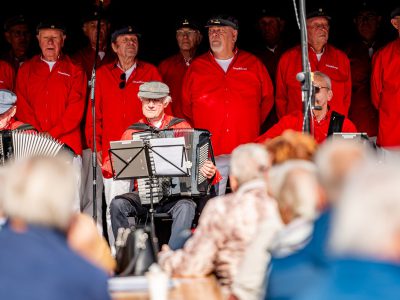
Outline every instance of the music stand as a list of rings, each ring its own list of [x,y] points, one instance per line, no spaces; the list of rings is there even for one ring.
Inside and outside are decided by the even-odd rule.
[[[185,141],[183,136],[178,138],[166,138],[150,139],[146,141],[138,140],[131,140],[110,142],[110,150],[111,164],[114,176],[114,180],[136,178],[150,178],[150,208],[149,210],[152,235],[154,244],[158,243],[155,235],[154,218],[153,187],[154,180],[158,177],[167,177],[190,176],[190,171],[191,163],[187,159],[187,154],[185,150]]]

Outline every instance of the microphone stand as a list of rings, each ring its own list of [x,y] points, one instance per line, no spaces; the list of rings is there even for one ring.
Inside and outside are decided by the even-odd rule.
[[[311,119],[311,107],[315,102],[315,94],[314,89],[312,83],[312,74],[310,69],[308,51],[308,45],[306,25],[305,11],[305,0],[299,0],[300,12],[300,25],[301,39],[302,61],[302,71],[296,75],[296,79],[302,84],[302,93],[303,115],[303,124],[302,131],[304,132],[311,133],[310,121]]]
[[[92,155],[92,167],[93,181],[92,185],[93,189],[93,197],[92,201],[93,207],[93,218],[96,224],[97,222],[97,162],[96,127],[95,97],[96,73],[97,66],[97,62],[99,51],[101,23],[101,18],[103,11],[103,0],[100,0],[98,6],[97,24],[96,41],[95,54],[90,83],[90,93],[92,116],[92,136],[93,140]]]

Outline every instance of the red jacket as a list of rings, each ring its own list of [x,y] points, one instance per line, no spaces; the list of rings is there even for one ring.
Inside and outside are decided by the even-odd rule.
[[[30,124],[40,132],[47,132],[53,137],[61,141],[71,147],[79,155],[82,151],[80,125],[83,116],[87,85],[86,75],[81,67],[76,65],[66,56],[61,56],[54,65],[51,72],[47,63],[43,61],[38,54],[30,60],[25,62],[20,68],[18,72],[16,89],[17,99],[17,113],[16,117],[23,122]]]
[[[378,113],[371,100],[370,89],[371,63],[371,59],[368,46],[362,40],[356,40],[349,45],[346,52],[350,60],[352,83],[352,98],[348,116],[356,126],[360,132],[365,132],[370,136],[377,136],[378,130]],[[374,51],[382,45],[378,42],[373,45]]]
[[[13,67],[7,62],[2,60],[0,60],[0,89],[4,89],[12,91],[14,90],[14,86],[15,74]]]
[[[281,135],[285,130],[290,129],[301,132],[303,123],[303,115],[301,111],[297,111],[285,116],[281,118],[277,124],[276,124],[265,133],[256,139],[256,142],[263,143],[267,140]],[[330,120],[332,111],[330,110],[327,114],[322,120],[318,122],[314,116],[311,126],[313,135],[317,143],[321,143],[327,138]],[[345,118],[343,123],[342,132],[346,132],[351,133],[358,132],[355,126],[349,119]]]
[[[162,80],[155,66],[145,62],[137,61],[137,66],[127,81],[125,86],[122,90],[119,86],[121,81],[120,77],[123,72],[115,63],[108,64],[103,66],[98,69],[97,73],[95,97],[96,97],[96,135],[98,151],[103,151],[103,161],[108,154],[108,150],[110,146],[110,141],[118,140],[127,127],[142,117],[142,105],[137,95],[139,87],[144,82],[156,80]],[[89,123],[87,128],[92,127]]]
[[[341,114],[347,116],[351,100],[351,84],[350,65],[349,60],[345,54],[341,51],[328,44],[325,47],[324,52],[319,62],[315,53],[311,47],[308,47],[310,67],[312,71],[319,71],[324,73],[330,77],[332,84],[333,97],[330,103],[331,108]],[[275,101],[278,118],[280,118],[294,111],[302,110],[302,105],[301,84],[296,79],[296,74],[302,71],[301,52],[300,46],[296,46],[283,54],[279,62],[276,77],[276,96]]]
[[[88,84],[87,97],[86,99],[84,117],[81,126],[82,137],[82,141],[83,149],[92,148],[93,146],[92,139],[92,127],[89,128],[88,125],[92,123],[92,115],[90,93],[91,88]],[[93,66],[94,64],[95,51],[90,45],[76,52],[73,57],[72,56],[73,61],[80,65],[84,69],[87,76],[88,82],[91,80]],[[101,60],[99,56],[97,58],[97,69],[101,66],[115,61],[116,57],[115,53],[110,51],[106,51],[104,58]]]
[[[158,68],[164,82],[169,86],[172,99],[172,101],[170,105],[172,110],[173,115],[180,118],[185,118],[182,109],[182,85],[184,76],[189,66],[186,63],[181,53],[177,53],[161,62]]]
[[[379,126],[377,140],[377,144],[382,147],[393,147],[400,146],[400,72],[400,37],[380,50],[374,55],[372,63],[371,90],[371,95],[372,101],[379,113]]]
[[[226,73],[221,68],[210,52],[202,55],[195,59],[189,68],[184,79],[182,97],[184,114],[188,117],[193,127],[207,129],[212,133],[212,137],[215,155],[228,154],[239,145],[253,141],[259,134],[260,126],[270,111],[273,104],[273,88],[271,80],[265,67],[260,60],[250,53],[238,49]]]

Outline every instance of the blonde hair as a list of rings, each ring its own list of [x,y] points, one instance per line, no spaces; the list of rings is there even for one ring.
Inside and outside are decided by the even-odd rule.
[[[73,205],[76,186],[74,169],[71,164],[66,162],[66,158],[62,156],[57,158],[41,157],[33,157],[11,163],[7,168],[7,176],[4,181],[3,208],[4,213],[7,217],[19,219],[29,224],[38,224],[57,228],[62,230],[66,230],[73,214]]]

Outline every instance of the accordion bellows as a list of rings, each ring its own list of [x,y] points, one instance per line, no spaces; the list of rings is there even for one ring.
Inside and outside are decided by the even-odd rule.
[[[3,131],[0,131],[0,164],[3,165],[8,159],[19,159],[34,156],[56,156],[63,148],[64,144],[60,142],[48,135],[43,133],[28,133],[23,131],[13,130],[7,130]]]

